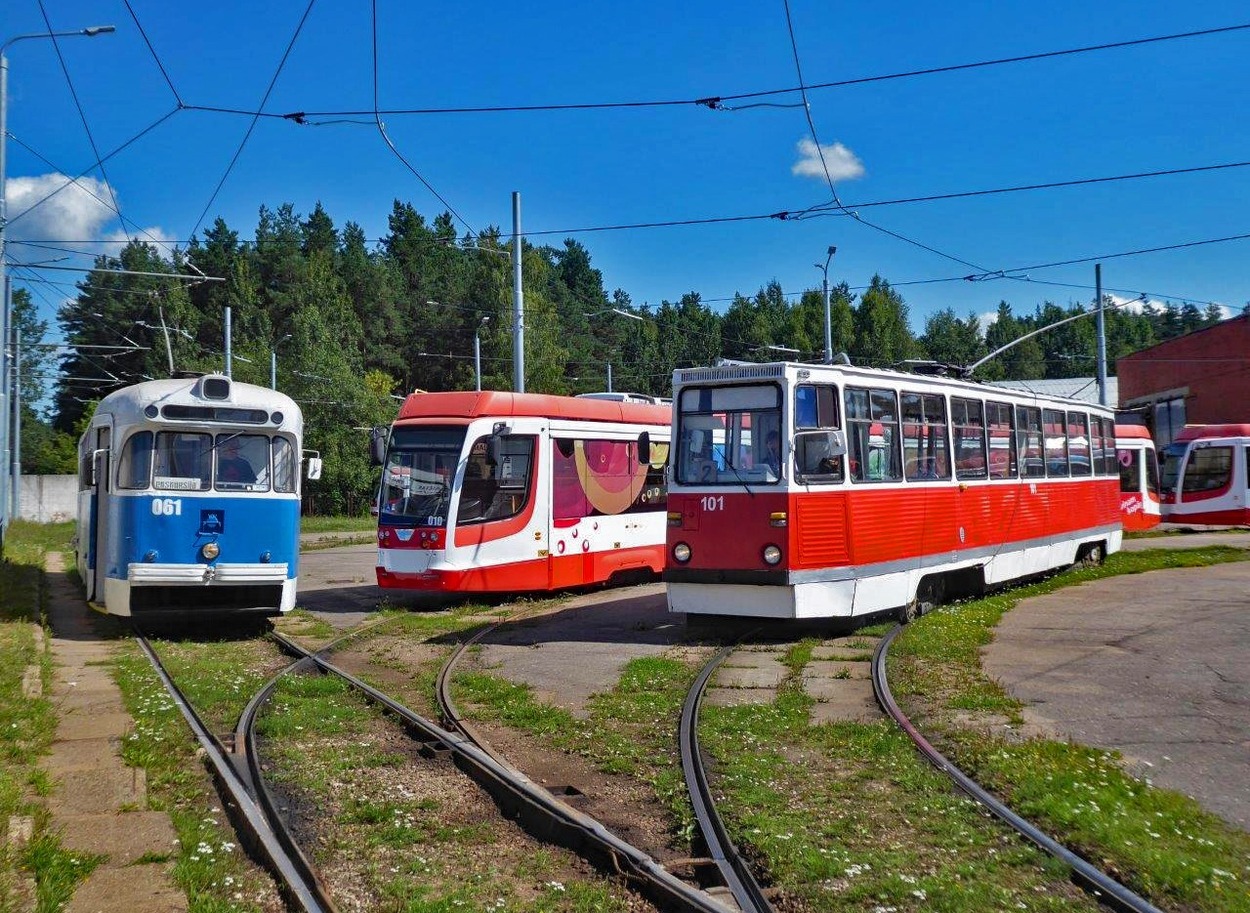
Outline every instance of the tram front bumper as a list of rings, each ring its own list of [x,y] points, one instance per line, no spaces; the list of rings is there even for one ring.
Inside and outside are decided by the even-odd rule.
[[[228,564],[180,564],[132,563],[127,566],[127,581],[133,586],[148,586],[152,585],[175,586],[233,585],[248,584],[282,584],[288,577],[288,564],[282,563]]]

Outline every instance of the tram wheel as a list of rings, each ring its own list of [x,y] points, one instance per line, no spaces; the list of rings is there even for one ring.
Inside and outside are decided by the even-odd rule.
[[[1078,560],[1078,565],[1082,567],[1097,567],[1103,564],[1106,556],[1104,543],[1098,542],[1087,546]]]
[[[941,576],[924,578],[918,586],[915,598],[898,610],[898,619],[901,624],[907,624],[919,617],[935,609],[942,601],[945,589],[944,581]]]

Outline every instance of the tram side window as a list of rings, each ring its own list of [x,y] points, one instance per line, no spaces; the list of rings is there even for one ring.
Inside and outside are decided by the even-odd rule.
[[[273,442],[273,464],[274,468],[273,491],[281,493],[292,493],[296,491],[296,483],[298,476],[298,458],[293,445],[290,440],[282,437],[274,437]]]
[[[902,411],[902,435],[905,475],[908,481],[948,479],[950,475],[947,442],[948,437],[944,396],[936,394],[903,393],[901,397]]]
[[[651,463],[643,464],[638,461],[636,441],[556,438],[552,440],[552,516],[554,520],[575,520],[587,517],[663,510],[666,506],[666,488],[664,470],[669,448],[669,443],[654,442],[651,446]]]
[[[986,417],[988,428],[988,469],[990,479],[1003,479],[1017,477],[1017,447],[1014,433],[1013,410],[1011,404],[996,402],[986,402]]]
[[[159,490],[205,491],[211,488],[212,450],[212,436],[205,433],[162,431],[157,434],[154,456],[154,487]]]
[[[1065,477],[1069,475],[1067,446],[1067,435],[1064,411],[1044,409],[1042,413],[1046,474],[1051,477]]]
[[[899,439],[899,417],[895,391],[882,389],[860,389],[847,387],[845,394],[850,475],[854,482],[898,481],[902,479]]]
[[[1017,407],[1018,450],[1021,462],[1021,476],[1027,478],[1037,478],[1046,476],[1046,467],[1044,458],[1041,410],[1035,407],[1022,407]]]
[[[1105,468],[1105,475],[1114,476],[1117,472],[1114,420],[1109,418],[1104,418],[1100,420],[1103,425],[1103,448]],[[1153,467],[1155,463],[1154,458],[1146,460],[1149,467]]]
[[[1141,458],[1146,451],[1135,448],[1126,448],[1118,450],[1118,457],[1117,461],[1119,469],[1120,489],[1121,493],[1135,493],[1139,492]]]
[[[1085,413],[1073,412],[1067,412],[1067,429],[1069,468],[1072,476],[1087,476],[1091,474],[1091,447],[1088,423],[1088,417]]]
[[[828,435],[810,432],[840,427],[836,386],[805,384],[795,388],[795,426],[797,433],[795,439],[796,463],[800,481],[814,483],[842,482],[844,477],[843,456],[831,456],[829,452],[830,439]]]
[[[500,520],[517,515],[524,509],[530,497],[535,436],[517,435],[505,435],[502,439],[502,454],[498,464],[492,465],[488,459],[488,436],[478,437],[471,448],[459,497],[457,525]]]
[[[118,478],[118,488],[126,490],[140,490],[148,488],[150,483],[153,436],[152,431],[141,431],[130,436],[126,443],[119,463]]]
[[[986,433],[983,404],[979,401],[952,397],[951,402],[952,423],[954,439],[956,478],[961,479],[985,479],[988,474],[987,464]]]
[[[1093,465],[1093,474],[1098,475],[1109,474],[1110,469],[1106,464],[1106,458],[1115,456],[1115,451],[1113,447],[1108,454],[1106,447],[1106,442],[1103,417],[1092,416],[1090,421],[1091,439],[1091,454]]]
[[[1183,492],[1187,494],[1214,491],[1228,486],[1231,480],[1233,461],[1233,448],[1229,446],[1194,448],[1184,469]]]

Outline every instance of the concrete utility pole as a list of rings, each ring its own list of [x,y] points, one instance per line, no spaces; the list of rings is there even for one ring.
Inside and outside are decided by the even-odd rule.
[[[475,388],[479,393],[481,390],[481,358],[480,335],[481,331],[487,324],[490,320],[490,316],[483,316],[475,330],[474,341]]]
[[[1107,405],[1107,375],[1106,352],[1105,311],[1102,292],[1101,263],[1095,263],[1097,343],[1097,381],[1100,405]]]
[[[525,393],[524,317],[524,303],[522,281],[522,245],[520,196],[519,192],[513,192],[512,197],[514,246],[513,255],[514,330],[514,392]]]
[[[0,288],[3,292],[0,319],[0,554],[2,554],[6,531],[13,516],[14,503],[9,496],[12,489],[10,470],[10,453],[16,433],[11,438],[8,418],[11,395],[9,350],[10,332],[13,325],[10,282],[6,274],[5,251],[7,216],[6,182],[7,94],[8,61],[5,53],[16,41],[84,36],[91,37],[116,31],[113,25],[90,27],[78,30],[37,33],[19,35],[0,43]]]
[[[225,360],[224,369],[225,376],[232,377],[232,332],[231,305],[226,305],[224,311],[224,356]]]
[[[12,387],[13,393],[13,427],[11,508],[13,517],[20,516],[21,441],[21,388],[20,383],[21,373],[21,333],[20,328],[15,327],[13,333],[13,353],[14,367]]]
[[[823,265],[818,263],[814,265],[822,271],[822,287],[824,310],[824,324],[825,346],[824,363],[829,365],[833,363],[830,291],[827,274],[830,263],[837,250],[836,246],[829,246],[827,250],[827,259]]]

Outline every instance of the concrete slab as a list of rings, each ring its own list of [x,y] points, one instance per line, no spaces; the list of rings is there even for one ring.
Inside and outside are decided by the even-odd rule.
[[[179,849],[176,834],[167,814],[156,812],[135,811],[130,812],[94,815],[81,815],[54,820],[61,832],[61,841],[64,848],[79,852],[108,855],[110,865],[127,866],[144,857],[152,858],[157,855],[175,855]]]
[[[863,661],[854,661],[814,660],[804,667],[802,677],[805,682],[810,680],[825,679],[870,678],[871,662]]]
[[[146,805],[146,773],[143,769],[122,766],[118,758],[114,764],[86,769],[80,768],[67,770],[56,786],[54,815],[100,814],[117,812],[123,809],[139,809]]]
[[[870,723],[883,719],[883,714],[876,702],[870,683],[854,680],[837,682],[837,687],[833,688],[813,705],[809,713],[809,720],[812,725],[817,725],[844,722]]]
[[[705,703],[716,706],[728,707],[754,705],[766,705],[772,703],[776,696],[776,690],[771,688],[732,688],[710,687],[705,691],[704,699]]]
[[[1004,617],[983,656],[984,670],[1024,703],[1027,723],[1086,744],[1123,751],[1153,783],[1190,795],[1208,809],[1241,828],[1250,829],[1250,665],[1250,564],[1240,563],[1201,568],[1168,570],[1098,581],[1024,601]],[[1216,535],[1216,544],[1233,544],[1234,536]],[[1145,539],[1128,543],[1159,543],[1165,540]]]
[[[59,720],[55,740],[61,742],[96,739],[124,735],[133,725],[133,720],[126,711],[98,714],[89,714],[79,711],[68,713]]]
[[[789,670],[779,662],[774,661],[771,668],[766,666],[754,667],[738,667],[722,665],[715,673],[714,678],[716,685],[722,688],[767,688],[775,690],[783,682]]]
[[[102,866],[96,869],[78,889],[65,909],[65,913],[134,913],[138,911],[160,911],[164,913],[182,913],[188,909],[185,895],[172,884],[172,866],[165,864],[149,864],[120,868]]]

